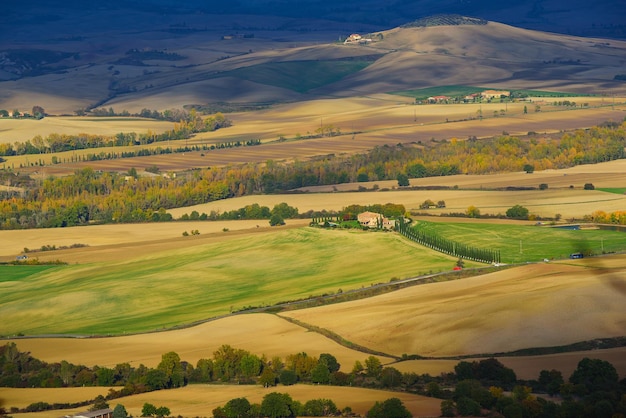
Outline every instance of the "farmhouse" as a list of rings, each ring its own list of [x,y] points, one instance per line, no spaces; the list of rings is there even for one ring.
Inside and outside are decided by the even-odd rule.
[[[488,99],[505,97],[509,97],[511,93],[508,91],[487,90],[486,90],[482,92],[481,91],[481,96],[484,98]]]
[[[362,35],[354,33],[349,36],[349,37],[345,39],[344,44],[349,44],[354,43],[363,44],[367,43],[372,42],[372,39],[368,38],[364,38]]]
[[[80,412],[74,415],[67,415],[63,418],[113,418],[113,410],[109,408],[106,409],[100,409],[100,410]]]
[[[384,217],[382,214],[373,212],[365,212],[358,214],[357,218],[361,226],[366,227],[373,228],[377,228],[381,227],[385,229],[392,229],[395,225],[393,221],[389,219]]]
[[[447,96],[431,96],[433,97],[428,97],[427,100],[430,103],[440,103],[448,101],[450,98]]]

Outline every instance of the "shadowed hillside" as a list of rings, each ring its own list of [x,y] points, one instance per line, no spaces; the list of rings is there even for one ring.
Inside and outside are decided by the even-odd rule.
[[[129,110],[179,108],[185,105],[224,102],[293,102],[315,98],[374,94],[444,85],[486,85],[504,89],[524,88],[599,94],[615,94],[625,89],[624,82],[615,79],[623,73],[623,58],[626,54],[626,42],[559,35],[522,29],[498,23],[466,18],[463,24],[440,16],[433,27],[419,24],[427,20],[416,21],[417,27],[406,27],[380,31],[371,26],[339,25],[330,21],[309,21],[301,28],[302,21],[279,17],[265,19],[261,27],[254,16],[233,16],[217,21],[214,15],[163,15],[147,24],[150,14],[140,10],[135,21],[122,10],[112,9],[100,12],[109,21],[126,22],[137,30],[131,34],[126,29],[103,26],[102,21],[93,21],[98,15],[85,14],[78,25],[83,31],[80,36],[68,29],[55,38],[29,37],[19,30],[11,34],[18,40],[10,45],[0,45],[0,82],[0,109],[30,109],[35,104],[42,106],[51,114],[66,113],[103,106]],[[355,31],[359,30],[365,40],[348,44],[339,42]],[[52,20],[53,33],[71,22],[67,16]]]

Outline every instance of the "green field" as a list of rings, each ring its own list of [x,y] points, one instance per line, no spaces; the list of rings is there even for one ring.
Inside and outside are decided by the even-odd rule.
[[[485,87],[468,86],[458,85],[452,85],[448,86],[441,86],[418,89],[393,92],[390,93],[403,96],[414,97],[417,99],[425,99],[432,96],[444,95],[447,96],[464,96],[490,89]]]
[[[352,61],[297,61],[268,63],[241,68],[220,74],[220,76],[232,76],[258,83],[270,85],[291,90],[302,93],[338,81],[350,74],[360,71],[372,63],[371,61],[359,60]]]
[[[579,252],[598,254],[610,252],[626,251],[626,233],[621,232],[589,229],[572,230],[546,226],[535,226],[488,224],[425,222],[420,222],[415,226],[421,230],[431,231],[445,238],[462,243],[469,243],[475,247],[499,250],[501,255],[501,261],[508,264],[515,263],[540,261],[546,259],[554,260],[568,258],[570,253]]]
[[[461,97],[491,89],[488,87],[483,87],[456,85],[451,85],[447,86],[441,86],[393,92],[390,93],[403,96],[414,97],[418,100],[422,100],[432,96],[437,96],[442,95],[452,97]],[[573,97],[584,96],[584,94],[556,92],[533,90],[512,90],[513,93],[518,94],[537,97]],[[493,89],[496,90],[504,90],[502,89]]]
[[[58,269],[58,266],[44,265],[0,265],[0,283],[5,282],[18,281],[23,280],[31,276],[40,274],[50,269]]]
[[[300,228],[200,244],[186,249],[163,250],[131,261],[84,265],[72,264],[39,271],[37,275],[29,266],[24,274],[11,274],[17,280],[2,282],[0,296],[0,335],[27,334],[93,334],[102,335],[155,330],[218,316],[249,306],[266,306],[281,302],[363,287],[378,283],[452,269],[456,259],[416,245],[394,233],[326,230],[313,228]]]
[[[375,284],[453,269],[456,259],[418,245],[395,233],[300,228],[275,231],[222,240],[206,240],[188,248],[179,248],[167,243],[158,251],[126,261],[58,266],[0,266],[0,335],[74,334],[89,335],[105,335],[158,330],[212,318],[249,307],[263,307],[283,302],[366,287]],[[416,226],[454,241],[500,250],[502,262],[506,264],[567,258],[571,252],[600,253],[626,250],[626,234],[622,232],[594,230],[567,230],[545,226],[425,222],[419,221]],[[466,267],[477,267],[478,263],[466,262]]]
[[[612,193],[621,195],[626,194],[626,187],[624,188],[596,188],[596,190]]]

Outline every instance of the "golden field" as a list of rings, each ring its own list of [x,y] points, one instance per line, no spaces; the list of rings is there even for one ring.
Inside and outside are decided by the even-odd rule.
[[[135,395],[110,402],[114,406],[118,401],[124,405],[129,414],[140,417],[143,404],[147,402],[157,406],[167,405],[174,416],[206,417],[211,415],[212,410],[234,398],[245,397],[252,403],[261,403],[264,396],[272,392],[288,393],[293,399],[304,403],[309,400],[322,398],[332,399],[340,410],[348,406],[356,413],[364,416],[376,401],[381,402],[392,397],[400,398],[406,407],[416,416],[437,416],[440,410],[440,400],[412,394],[357,388],[298,384],[293,386],[281,386],[274,388],[265,388],[254,386],[192,385],[177,389]],[[0,388],[0,397],[12,398],[16,399],[15,403],[7,402],[8,405],[25,407],[29,404],[28,399],[39,399],[50,402],[60,398],[82,400],[83,393],[69,389],[8,389]],[[11,414],[17,418],[56,418],[61,415],[70,414],[86,410],[78,408],[71,410],[60,410],[35,413]],[[102,391],[106,388],[97,388]]]
[[[523,113],[523,106],[533,107],[532,103],[507,103],[508,109],[504,116],[493,117],[492,112],[503,110],[504,103],[444,105],[409,105],[404,97],[384,95],[371,98],[347,98],[315,100],[301,104],[277,106],[266,110],[227,114],[234,126],[196,135],[193,139],[130,147],[115,147],[69,151],[54,154],[58,160],[67,162],[52,165],[53,154],[39,154],[7,157],[4,165],[26,173],[41,175],[66,175],[85,167],[109,171],[126,171],[133,167],[140,171],[155,164],[162,172],[248,163],[261,163],[269,160],[282,161],[305,160],[318,155],[359,153],[387,144],[430,142],[432,138],[464,140],[471,136],[482,138],[500,135],[504,132],[514,135],[526,135],[530,130],[542,134],[591,127],[607,121],[622,121],[626,115],[626,98],[620,97],[617,105],[610,106],[603,97],[590,98],[584,97],[570,99],[587,101],[599,107],[579,108],[565,110],[544,104],[544,111]],[[262,146],[231,148],[89,162],[70,162],[77,156],[92,154],[137,151],[142,148],[200,146],[232,141],[246,141],[252,139],[262,139]],[[320,124],[337,126],[343,134],[339,136],[296,140],[299,135],[305,136],[314,133]],[[158,132],[173,123],[149,121],[133,122],[144,127],[136,132],[143,133],[150,129]],[[96,118],[89,118],[89,122],[81,122],[81,117],[75,117],[70,125],[93,126],[93,133],[98,133]],[[0,126],[7,121],[16,126],[43,122],[46,118],[41,121],[21,120],[0,120]],[[115,129],[116,121],[104,122],[103,130]],[[480,121],[475,115],[480,108],[486,117]],[[276,142],[280,135],[290,140],[285,142]],[[33,165],[41,160],[46,167]],[[123,123],[115,133],[123,131]],[[5,135],[9,138],[10,129]]]
[[[434,269],[452,268],[456,259],[436,256],[395,236],[335,235],[331,253],[342,257],[313,258],[314,250],[296,244],[309,220],[288,220],[285,228],[269,228],[267,221],[172,222],[160,224],[104,225],[56,229],[0,231],[0,261],[11,261],[26,248],[83,244],[88,247],[31,253],[31,259],[69,261],[69,275],[52,273],[29,279],[29,283],[63,284],[70,292],[42,295],[26,314],[14,308],[11,325],[85,324],[96,329],[98,320],[112,313],[163,315],[163,306],[177,305],[167,328],[202,319],[212,319],[194,326],[158,332],[95,338],[13,338],[19,349],[45,361],[112,367],[120,362],[155,367],[165,352],[174,351],[193,365],[225,344],[269,357],[305,352],[313,356],[331,352],[346,372],[368,356],[284,319],[288,317],[332,331],[350,342],[388,354],[380,361],[403,372],[438,374],[452,371],[460,358],[626,335],[626,256],[621,254],[575,261],[521,265],[470,278],[410,287],[371,298],[277,314],[255,313],[221,316],[190,299],[191,292],[219,300],[219,289],[210,281],[223,267],[253,278],[273,263],[282,265],[257,282],[268,283],[272,299],[281,296],[279,272],[301,271],[303,282],[289,285],[303,296],[318,277],[309,274],[323,266],[325,274],[336,281],[365,277],[355,287]],[[5,165],[43,180],[48,175],[66,175],[88,166],[98,170],[124,171],[155,166],[170,171],[248,163],[302,160],[321,155],[364,152],[376,146],[478,136],[542,134],[588,128],[606,121],[622,122],[626,114],[626,89],[612,77],[623,70],[624,41],[611,41],[611,48],[598,48],[599,40],[520,30],[492,22],[480,28],[441,28],[385,31],[385,42],[365,47],[331,44],[323,33],[300,34],[286,42],[259,38],[228,43],[206,40],[231,29],[221,20],[207,33],[189,35],[183,48],[170,39],[165,46],[186,56],[183,68],[163,63],[154,73],[135,66],[110,65],[128,49],[163,36],[147,28],[136,40],[112,29],[97,36],[100,42],[108,38],[111,46],[80,58],[69,75],[51,75],[0,82],[0,108],[27,110],[36,103],[54,114],[68,114],[98,101],[117,110],[164,109],[211,102],[272,102],[266,109],[228,114],[234,126],[166,146],[203,145],[260,138],[262,146],[93,162],[51,164],[53,155],[62,160],[92,153],[136,150],[140,147],[109,148],[7,158]],[[338,210],[350,204],[397,203],[415,212],[426,199],[446,201],[446,209],[428,209],[430,215],[464,211],[472,204],[484,214],[501,214],[517,203],[541,217],[581,218],[597,210],[616,211],[626,208],[626,196],[582,188],[589,181],[597,188],[624,188],[625,160],[559,170],[411,179],[411,186],[448,186],[451,190],[403,190],[394,180],[307,188],[301,194],[249,196],[170,210],[175,219],[189,212],[224,212],[255,203],[270,207],[283,201],[303,212],[310,210]],[[339,81],[305,93],[235,77],[230,71],[274,61],[313,61],[323,58],[357,58],[371,54],[382,55],[374,64]],[[590,105],[566,110],[551,103],[556,99],[534,97],[525,102],[445,105],[416,105],[413,98],[390,93],[430,86],[435,79],[438,85],[466,84],[504,89],[527,88],[576,92],[582,95],[566,99]],[[97,118],[58,116],[39,120],[0,120],[0,143],[23,141],[52,133],[113,135],[118,132],[171,130],[172,123],[130,118]],[[174,416],[209,416],[212,409],[238,396],[258,403],[269,390],[256,386],[192,385],[181,389],[148,393],[120,399],[132,415],[139,416],[144,402],[168,406]],[[438,416],[440,400],[401,393],[352,388],[298,385],[276,388],[301,401],[326,397],[363,415],[375,401],[398,396],[415,416]],[[567,378],[580,359],[587,356],[611,361],[622,379],[626,374],[626,349],[622,348],[521,357],[498,357],[521,378],[534,380],[542,369],[557,368]],[[0,389],[3,406],[25,406],[34,401],[79,401],[106,392],[107,388],[43,389]],[[108,90],[115,71],[138,91],[116,95]],[[342,135],[329,138],[299,139],[330,123],[341,129]],[[54,418],[73,411],[15,414],[16,418]],[[560,55],[582,60],[586,66],[544,63]],[[515,186],[536,187],[545,182],[549,190],[505,191],[493,189]],[[127,281],[113,287],[104,275],[112,270]],[[393,357],[412,353],[432,359],[395,362]],[[198,229],[201,235],[182,238],[182,232]],[[169,270],[160,271],[156,261],[167,259]],[[110,19],[130,19],[110,10]],[[232,288],[236,280],[224,280],[222,286]],[[131,294],[140,296],[130,302],[122,297]],[[253,296],[240,302],[258,303]],[[6,290],[15,283],[0,283]],[[505,38],[509,48],[498,45]]]

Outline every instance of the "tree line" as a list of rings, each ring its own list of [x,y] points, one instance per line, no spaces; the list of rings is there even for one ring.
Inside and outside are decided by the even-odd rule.
[[[499,250],[480,248],[454,241],[431,232],[422,231],[415,227],[410,227],[403,217],[396,219],[396,230],[409,239],[437,251],[464,259],[487,263],[500,263],[501,259]]]
[[[594,128],[563,134],[560,140],[536,139],[522,140],[516,137],[504,136],[489,140],[443,141],[431,146],[380,146],[366,153],[346,156],[330,155],[309,161],[279,162],[269,160],[265,162],[194,170],[179,174],[175,179],[160,177],[140,177],[129,182],[122,173],[101,173],[89,168],[78,170],[71,176],[60,178],[49,178],[22,193],[2,192],[3,199],[0,203],[0,228],[6,229],[79,225],[92,222],[102,223],[167,220],[161,216],[167,209],[198,204],[231,197],[264,193],[280,193],[307,186],[336,184],[349,182],[396,179],[400,172],[414,178],[461,173],[477,173],[501,171],[521,171],[524,165],[532,163],[536,169],[560,168],[577,164],[606,161],[625,157],[626,124],[607,124]]]
[[[193,109],[185,118],[175,123],[173,129],[160,133],[149,130],[144,133],[138,134],[134,132],[126,133],[122,132],[114,135],[104,135],[83,133],[79,134],[64,134],[52,133],[44,137],[37,135],[30,140],[24,142],[6,143],[0,143],[0,156],[8,156],[53,153],[75,150],[122,146],[144,145],[164,141],[188,139],[195,133],[213,131],[226,127],[231,126],[232,122],[220,113],[211,116],[203,119]]]
[[[307,383],[365,387],[414,393],[441,399],[441,416],[480,416],[486,410],[494,416],[514,417],[555,417],[572,418],[625,416],[626,412],[626,379],[620,379],[615,367],[609,362],[598,359],[583,358],[566,381],[561,371],[542,369],[535,380],[519,380],[514,371],[493,357],[477,361],[460,361],[452,372],[434,376],[409,372],[402,373],[392,365],[383,365],[379,358],[371,355],[362,362],[357,360],[349,372],[341,370],[341,366],[331,353],[323,353],[316,357],[303,352],[287,355],[284,359],[278,356],[270,358],[224,344],[213,353],[213,357],[199,359],[195,366],[183,360],[174,352],[164,353],[156,369],[141,365],[134,367],[124,362],[110,368],[106,367],[74,365],[66,361],[50,364],[34,358],[28,353],[20,352],[14,342],[0,347],[0,387],[15,387],[120,386],[120,389],[111,389],[105,399],[110,400],[148,391],[180,387],[192,383],[229,383],[261,385],[266,387]],[[236,403],[247,404],[238,399],[214,410],[214,416],[293,417],[303,413],[303,405],[284,399],[279,404],[297,405],[274,415],[264,412],[253,414],[251,406],[247,406],[248,415],[229,415]],[[308,407],[330,412],[333,404],[331,400],[317,400]],[[393,417],[379,413],[386,408],[384,402],[374,405],[371,417]],[[28,409],[51,409],[55,406],[35,401]],[[545,399],[537,394],[545,394],[558,397],[556,401]],[[11,413],[25,412],[12,407]],[[397,402],[391,402],[391,406],[397,407]]]

